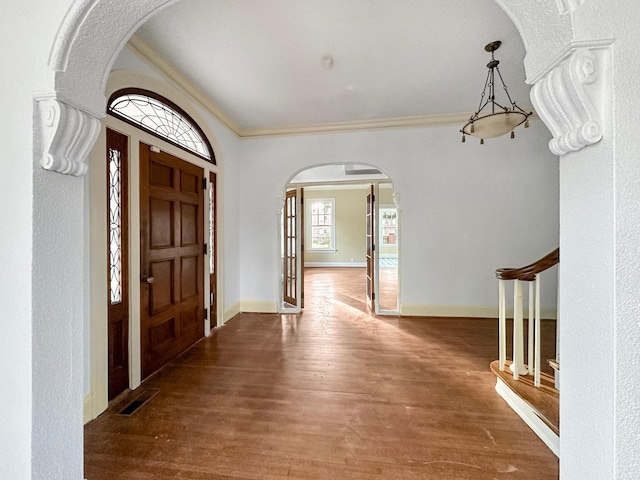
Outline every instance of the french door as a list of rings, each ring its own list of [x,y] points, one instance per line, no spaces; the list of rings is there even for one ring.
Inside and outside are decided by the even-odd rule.
[[[293,189],[286,192],[285,203],[283,213],[283,293],[283,299],[285,303],[295,307],[304,308],[304,189]]]
[[[375,259],[376,255],[375,234],[375,186],[371,184],[366,200],[366,289],[367,303],[372,313],[375,312]]]

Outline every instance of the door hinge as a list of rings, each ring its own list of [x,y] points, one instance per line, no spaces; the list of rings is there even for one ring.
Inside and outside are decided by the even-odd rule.
[[[372,203],[375,202],[375,195],[372,195]]]
[[[205,309],[204,312],[205,314],[204,319],[205,323],[209,318],[209,309]]]
[[[375,300],[375,292],[373,292],[372,295],[372,300]]]
[[[207,180],[206,178],[202,178],[202,186],[203,190],[206,190],[207,186]]]
[[[375,251],[376,247],[375,244],[372,244],[372,251]]]
[[[203,254],[206,255],[207,255],[208,251],[208,245],[209,244],[205,243],[203,245]]]

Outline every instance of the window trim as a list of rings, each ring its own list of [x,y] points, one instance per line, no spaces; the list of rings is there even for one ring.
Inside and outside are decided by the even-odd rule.
[[[214,151],[205,133],[193,118],[179,106],[170,100],[152,91],[138,88],[124,88],[116,91],[110,96],[107,105],[107,113],[112,116],[146,132],[210,163],[216,165],[216,161]],[[111,105],[119,98],[129,94],[142,95],[160,102],[180,115],[187,121],[189,125],[201,138],[210,156],[210,159],[196,151],[190,149],[166,136],[161,135],[144,125],[122,115],[112,109]]]
[[[335,198],[329,197],[322,197],[312,198],[306,197],[304,201],[306,206],[305,217],[305,228],[308,234],[309,241],[305,244],[305,251],[312,253],[333,253],[337,252],[336,237],[336,217]],[[331,218],[332,222],[330,226],[330,248],[313,248],[312,204],[315,202],[331,202]]]
[[[379,214],[379,239],[378,239],[380,247],[398,247],[398,210],[396,206],[392,204],[384,204],[378,206]],[[383,221],[383,215],[385,210],[394,210],[396,215],[395,220],[395,227],[396,231],[395,236],[395,242],[392,244],[382,242],[384,237],[383,233],[383,229],[385,228]]]

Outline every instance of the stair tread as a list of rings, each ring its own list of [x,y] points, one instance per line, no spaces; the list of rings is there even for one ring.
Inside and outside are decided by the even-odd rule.
[[[491,362],[491,370],[513,391],[532,407],[536,413],[555,433],[559,434],[559,392],[554,386],[554,382],[553,377],[545,373],[541,373],[541,387],[535,387],[531,376],[521,376],[518,380],[514,380],[511,371],[500,371],[498,360]],[[511,363],[512,362],[507,362],[507,366]]]

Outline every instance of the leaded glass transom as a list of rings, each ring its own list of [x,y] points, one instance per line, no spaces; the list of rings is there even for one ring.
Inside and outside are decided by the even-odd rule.
[[[109,258],[110,280],[110,300],[111,304],[121,303],[122,299],[122,179],[121,152],[112,148],[108,148],[109,160],[109,193],[108,197],[109,201]]]
[[[210,145],[204,134],[194,121],[178,107],[171,102],[155,94],[141,90],[123,90],[113,95],[109,103],[108,112],[113,115],[137,126],[147,131],[215,164],[215,162]]]

